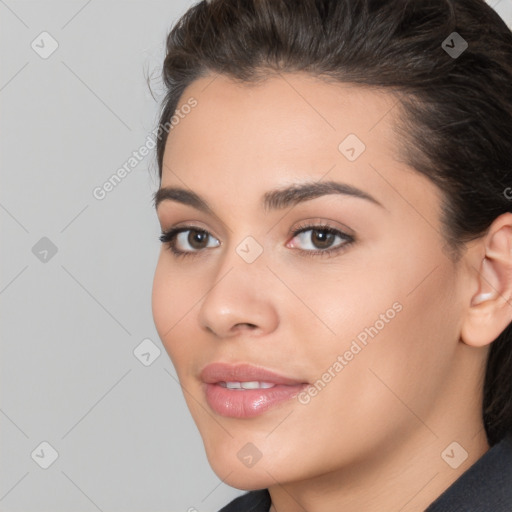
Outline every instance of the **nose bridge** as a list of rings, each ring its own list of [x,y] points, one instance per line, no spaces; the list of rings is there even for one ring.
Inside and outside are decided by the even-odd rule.
[[[220,337],[234,334],[241,324],[248,324],[254,329],[266,332],[273,330],[278,324],[277,312],[272,299],[272,295],[269,291],[269,281],[264,277],[267,270],[262,245],[253,236],[247,236],[239,243],[229,248],[217,270],[214,281],[201,302],[199,314],[199,321],[202,327],[214,332]]]

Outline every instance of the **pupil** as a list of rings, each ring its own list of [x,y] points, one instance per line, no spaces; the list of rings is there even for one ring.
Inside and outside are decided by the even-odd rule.
[[[318,248],[325,248],[331,245],[333,241],[334,235],[325,230],[313,230],[313,245]]]
[[[192,230],[189,232],[188,239],[188,243],[193,247],[197,249],[203,248],[202,242],[203,243],[207,238],[208,234],[206,232],[200,231],[196,231]]]

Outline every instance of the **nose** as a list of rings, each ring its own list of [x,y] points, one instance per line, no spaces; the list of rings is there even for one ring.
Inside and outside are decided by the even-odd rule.
[[[217,273],[215,281],[203,299],[199,311],[199,322],[201,327],[219,338],[230,338],[245,332],[260,336],[273,332],[279,324],[278,314],[274,302],[276,294],[272,294],[272,275],[264,264],[246,263],[241,260],[236,262],[237,254],[233,259],[223,265],[223,269]]]

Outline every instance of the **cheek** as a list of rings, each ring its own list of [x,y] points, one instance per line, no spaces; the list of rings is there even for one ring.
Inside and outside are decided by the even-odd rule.
[[[167,281],[165,267],[162,261],[162,255],[160,255],[154,274],[152,290],[152,311],[154,324],[163,343],[164,341],[164,333],[173,325],[168,316],[172,313],[174,308],[172,307],[173,299],[173,294],[171,291],[170,282]]]
[[[347,267],[330,276],[317,273],[313,279],[305,273],[301,283],[301,297],[334,333],[328,331],[317,322],[303,322],[301,327],[302,339],[318,339],[317,343],[309,346],[309,352],[303,355],[312,365],[311,379],[320,380],[318,397],[312,398],[310,406],[338,410],[341,416],[346,418],[346,411],[352,411],[350,420],[342,422],[345,426],[351,425],[346,434],[363,430],[365,421],[371,418],[381,421],[403,401],[425,411],[435,402],[436,395],[448,377],[457,345],[458,319],[461,314],[461,306],[457,301],[457,284],[453,269],[447,259],[441,253],[428,253],[420,247],[410,246],[401,254],[394,250],[393,258],[376,258],[351,266],[347,258]],[[338,356],[342,356],[342,365],[336,363]],[[404,419],[399,409],[394,412]],[[335,421],[337,430],[341,423]]]
[[[392,383],[397,379],[403,379],[402,392],[404,399],[408,399],[417,406],[418,413],[422,410],[427,414],[429,409],[434,403],[443,386],[450,378],[450,370],[453,366],[458,347],[460,322],[462,315],[462,309],[456,293],[457,281],[449,264],[441,261],[435,270],[418,285],[406,294],[403,299],[403,313],[396,326],[398,330],[392,334],[387,342],[388,354],[393,357],[374,362],[375,368],[381,372],[382,378]]]
[[[176,333],[186,325],[188,317],[194,313],[194,304],[198,301],[197,290],[194,294],[194,287],[191,281],[187,282],[180,273],[175,272],[168,261],[169,257],[163,249],[155,270],[152,291],[152,313],[155,326],[161,340],[173,363],[179,355],[178,350],[179,346],[184,347],[188,345],[183,343],[179,345],[171,342],[176,337]]]

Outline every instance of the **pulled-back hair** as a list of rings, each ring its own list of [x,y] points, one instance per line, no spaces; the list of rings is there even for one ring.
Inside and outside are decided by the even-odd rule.
[[[283,72],[303,72],[333,83],[349,83],[390,91],[399,101],[396,109],[397,157],[437,185],[443,193],[442,214],[443,235],[454,259],[459,258],[465,243],[484,235],[495,218],[512,210],[512,54],[512,33],[497,13],[482,0],[211,0],[198,2],[188,10],[169,33],[163,70],[163,78],[167,93],[162,106],[159,129],[163,136],[157,141],[157,160],[161,179],[168,124],[186,87],[199,78],[211,74],[221,74],[243,83],[256,83]],[[483,418],[489,444],[493,445],[512,430],[512,324],[509,325],[490,347],[484,385]]]

